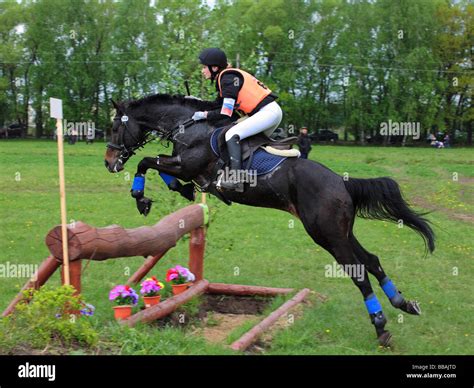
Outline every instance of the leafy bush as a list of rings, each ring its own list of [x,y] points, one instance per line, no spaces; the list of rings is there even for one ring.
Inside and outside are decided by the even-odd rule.
[[[39,290],[28,290],[24,292],[25,297],[28,302],[18,304],[13,314],[0,321],[0,352],[7,353],[18,347],[42,348],[48,345],[57,346],[69,346],[73,345],[92,346],[98,343],[98,334],[93,327],[89,318],[82,315],[85,305],[82,301],[80,295],[74,295],[75,289],[69,285],[53,289],[44,287]],[[84,315],[91,315],[87,311]]]

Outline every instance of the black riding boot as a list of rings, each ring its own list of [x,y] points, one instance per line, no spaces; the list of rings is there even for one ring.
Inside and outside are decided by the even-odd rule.
[[[244,188],[244,184],[239,179],[239,174],[241,167],[241,155],[240,138],[238,135],[234,135],[231,139],[226,142],[228,151],[230,158],[230,171],[227,171],[228,177],[224,176],[220,183],[221,187],[227,190],[233,190],[239,192],[243,192]]]

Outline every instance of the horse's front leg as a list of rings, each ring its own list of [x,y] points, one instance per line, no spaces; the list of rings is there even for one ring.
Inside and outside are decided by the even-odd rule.
[[[179,163],[179,158],[159,155],[158,157],[146,157],[141,160],[138,165],[131,191],[132,197],[137,198],[143,197],[145,184],[145,175],[150,168],[158,171],[163,174],[170,175],[175,178],[181,178],[182,168]],[[164,179],[167,184],[171,183],[165,179]]]
[[[145,177],[147,170],[151,168],[160,172],[160,175],[167,185],[170,190],[177,191],[184,197],[191,201],[194,200],[194,188],[193,184],[182,185],[177,178],[181,178],[182,168],[179,164],[179,157],[172,157],[164,155],[160,155],[158,158],[148,157],[141,160],[137,167],[137,171],[135,175],[131,190],[131,195],[136,199],[137,207],[140,213],[146,216],[151,211],[152,200],[144,196],[145,182]]]
[[[180,193],[180,195],[190,201],[195,201],[195,187],[194,183],[182,184],[177,178],[188,182],[192,180],[190,177],[189,172],[185,173],[185,168],[181,163],[181,159],[179,155],[177,156],[159,155],[156,159],[155,169],[159,171],[160,176],[166,184],[170,190]]]

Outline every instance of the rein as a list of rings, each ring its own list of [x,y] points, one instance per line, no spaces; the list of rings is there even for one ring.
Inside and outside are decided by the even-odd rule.
[[[178,125],[169,131],[165,132],[162,136],[163,141],[164,140],[171,141],[171,139],[177,134],[175,133],[180,133],[185,129],[191,126],[197,122],[191,118]]]
[[[128,120],[127,114],[122,116],[115,116],[113,121],[120,120],[121,122],[119,129],[123,127],[119,137],[120,144],[116,144],[111,142],[107,143],[107,148],[120,151],[119,159],[128,158],[135,154],[135,151],[144,147],[148,143],[154,140],[156,137],[150,137],[150,135],[157,132],[161,134],[161,140],[170,141],[178,133],[194,124],[196,122],[191,118],[180,124],[168,131],[163,131],[157,130],[146,132],[143,140],[141,141],[130,131],[127,124]],[[125,147],[124,136],[126,132],[131,136],[135,144],[130,147]]]

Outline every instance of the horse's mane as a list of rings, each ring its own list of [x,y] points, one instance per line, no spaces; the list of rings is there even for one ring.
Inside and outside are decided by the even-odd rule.
[[[214,109],[218,106],[215,101],[210,101],[200,100],[193,98],[185,98],[185,96],[177,94],[177,95],[164,94],[158,93],[160,94],[149,95],[139,99],[135,100],[129,100],[124,102],[125,105],[129,107],[139,107],[145,104],[170,104],[183,105],[191,107],[197,110],[207,110]]]

